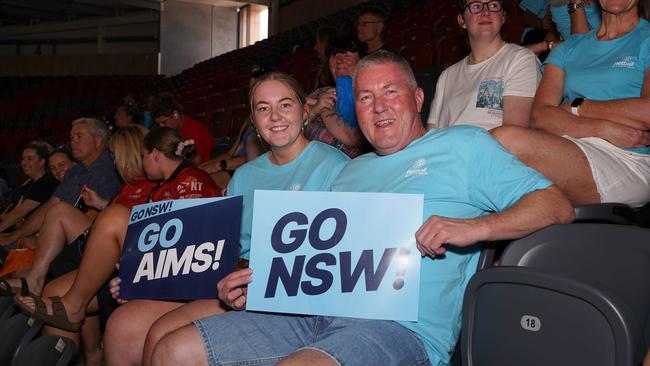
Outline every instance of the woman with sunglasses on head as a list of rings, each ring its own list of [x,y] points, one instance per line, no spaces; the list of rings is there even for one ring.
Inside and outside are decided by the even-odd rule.
[[[460,9],[457,19],[459,26],[466,31],[471,51],[467,57],[443,71],[438,80],[435,95],[427,122],[430,128],[443,128],[461,124],[474,125],[489,130],[504,124],[510,124],[528,127],[530,112],[534,95],[540,79],[539,62],[533,52],[523,47],[505,42],[500,33],[506,17],[502,1],[498,0],[485,1],[461,0]]]
[[[251,88],[250,102],[252,117],[251,122],[262,140],[270,146],[270,151],[243,165],[236,171],[228,186],[227,195],[243,195],[243,213],[240,238],[241,258],[248,259],[252,227],[253,205],[253,194],[256,189],[277,190],[326,191],[348,160],[344,154],[332,147],[316,141],[310,142],[302,133],[303,121],[307,113],[304,93],[296,80],[284,73],[272,72],[260,77]],[[159,313],[160,318],[149,328],[150,323],[144,327],[133,319],[141,315],[132,312],[128,318],[122,313],[112,316],[107,327],[106,345],[108,365],[118,365],[151,364],[151,356],[156,344],[163,336],[196,320],[225,312],[218,299],[193,301],[165,314]],[[221,294],[223,283],[245,276],[251,270],[241,269],[224,278],[218,285]],[[119,285],[114,281],[112,291],[119,297]]]

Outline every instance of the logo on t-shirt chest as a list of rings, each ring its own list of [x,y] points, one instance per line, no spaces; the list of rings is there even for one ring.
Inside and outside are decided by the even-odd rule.
[[[636,56],[620,56],[612,65],[613,68],[623,68],[634,69],[636,64],[637,58]]]
[[[301,191],[302,189],[302,184],[298,183],[294,183],[293,185],[292,183],[289,189],[289,190],[294,191]]]
[[[418,158],[405,173],[405,177],[409,177],[417,175],[428,175],[428,167],[426,167],[426,159],[424,158]]]
[[[200,192],[202,189],[203,182],[197,181],[188,181],[190,182],[185,181],[187,182],[182,182],[177,185],[177,191],[180,195],[181,194],[187,193],[188,189],[191,192]]]

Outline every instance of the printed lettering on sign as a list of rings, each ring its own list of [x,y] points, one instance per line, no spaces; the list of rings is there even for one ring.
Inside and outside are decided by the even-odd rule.
[[[132,210],[120,264],[121,296],[125,299],[191,299],[216,298],[216,282],[235,269],[239,250],[239,242],[242,202],[242,196],[228,198],[188,199],[158,202],[135,206]]]
[[[418,195],[374,193],[256,191],[251,242],[250,266],[253,270],[253,280],[248,289],[247,310],[399,320],[417,320],[420,256],[415,245],[415,233],[422,223],[423,197]]]

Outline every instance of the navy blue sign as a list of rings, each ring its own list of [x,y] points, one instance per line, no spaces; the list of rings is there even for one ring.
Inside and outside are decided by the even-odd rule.
[[[173,200],[156,202],[135,206],[132,210],[121,259],[119,275],[122,280],[120,294],[123,299],[158,299],[173,300],[208,299],[217,297],[216,283],[235,269],[239,253],[239,242],[242,206],[242,196],[237,197]]]

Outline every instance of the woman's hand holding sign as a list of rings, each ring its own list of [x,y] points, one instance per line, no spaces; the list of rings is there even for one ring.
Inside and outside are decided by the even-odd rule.
[[[120,277],[116,277],[112,279],[111,279],[109,283],[109,290],[111,294],[111,295],[119,304],[123,304],[129,301],[120,298],[120,285],[121,281]],[[119,270],[119,263],[115,263],[115,267]]]
[[[218,282],[217,286],[219,297],[225,304],[235,310],[242,310],[245,308],[247,291],[247,286],[252,280],[252,270],[248,268],[244,269],[241,269],[231,273]]]

